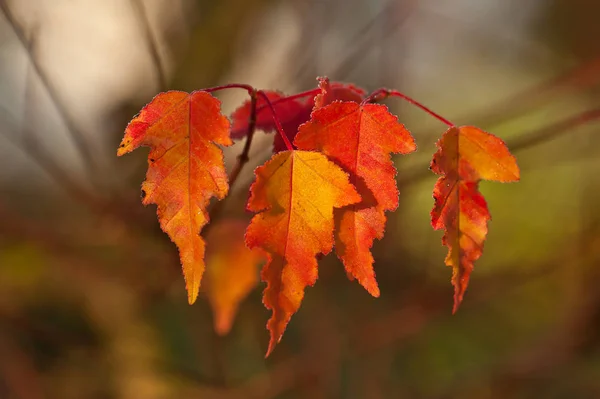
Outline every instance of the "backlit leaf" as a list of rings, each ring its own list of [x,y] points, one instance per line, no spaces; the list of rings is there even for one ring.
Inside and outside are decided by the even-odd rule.
[[[361,201],[360,197],[348,179],[348,175],[321,153],[304,151],[285,151],[277,154],[255,171],[256,179],[252,186],[247,209],[259,213],[254,216],[246,232],[246,242],[249,248],[260,247],[268,253],[269,259],[262,272],[262,279],[268,283],[263,295],[263,302],[267,308],[272,310],[272,315],[267,325],[271,335],[267,357],[281,338],[291,317],[299,308],[304,295],[304,288],[315,283],[318,275],[316,255],[320,253],[327,254],[332,250],[334,224],[333,209]]]
[[[296,134],[299,125],[305,122],[309,118],[314,102],[312,97],[304,99],[294,99],[282,101],[277,101],[286,98],[283,94],[271,91],[264,92],[272,103],[284,131],[291,141]],[[231,114],[232,123],[232,138],[239,139],[245,137],[248,131],[249,120],[251,113],[251,103],[249,99]],[[256,104],[256,128],[266,132],[271,133],[276,131],[276,125],[273,119],[271,110],[262,96],[258,96]],[[285,143],[278,133],[274,138],[274,152],[278,152],[286,150]]]
[[[205,268],[204,259],[205,243],[198,233],[208,221],[207,206],[212,196],[223,199],[228,192],[228,181],[223,162],[222,150],[216,145],[232,145],[229,135],[229,121],[220,113],[220,102],[207,92],[195,91],[190,94],[178,91],[169,91],[158,95],[130,122],[117,152],[119,156],[127,153],[141,146],[150,147],[146,179],[142,185],[142,201],[144,205],[152,203],[157,204],[157,213],[161,227],[178,247],[190,304],[196,300],[202,275]]]
[[[416,150],[416,145],[410,133],[384,105],[369,104],[361,105],[355,102],[336,102],[314,111],[309,122],[302,125],[295,140],[295,145],[301,150],[316,150],[324,153],[350,174],[350,181],[357,189],[362,198],[361,202],[336,210],[336,253],[344,264],[348,275],[355,278],[376,298],[380,293],[373,268],[373,257],[370,250],[375,238],[381,239],[384,234],[386,220],[385,211],[394,210],[398,205],[398,191],[395,178],[396,171],[390,156],[391,152],[406,154]]]
[[[479,181],[483,179],[501,182],[514,182],[520,180],[520,172],[515,159],[501,139],[478,128],[470,126],[448,128],[437,144],[438,150],[434,155],[431,165],[431,171],[442,176],[436,182],[433,193],[435,203],[431,215],[431,222],[434,229],[445,229],[442,242],[450,249],[444,263],[453,268],[452,284],[455,290],[453,313],[457,310],[464,296],[475,261],[482,255],[484,241],[488,231],[487,224],[491,218],[484,198],[478,189]]]
[[[278,118],[288,139],[293,142],[299,126],[309,120],[312,110],[327,105],[336,100],[360,102],[367,92],[355,85],[336,82],[330,83],[328,78],[321,76],[318,80],[321,93],[315,96],[297,99],[286,99],[285,95],[278,92],[270,91],[265,92],[267,96],[273,105]],[[251,115],[251,101],[247,100],[231,114],[232,124],[231,138],[240,139],[246,136],[248,129],[249,119]],[[269,133],[276,132],[276,125],[273,120],[271,111],[263,97],[259,96],[256,103],[256,128]],[[274,152],[286,151],[287,147],[281,136],[277,134],[274,138]]]

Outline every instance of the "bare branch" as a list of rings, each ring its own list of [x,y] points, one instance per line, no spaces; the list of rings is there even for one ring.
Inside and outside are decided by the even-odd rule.
[[[495,104],[474,117],[467,115],[453,119],[458,120],[473,120],[473,124],[489,126],[499,124],[529,112],[533,109],[546,103],[550,100],[566,94],[568,91],[577,89],[580,90],[595,86],[600,83],[600,56],[596,58],[586,61],[574,67],[559,75],[509,97],[505,100]]]
[[[154,35],[144,6],[141,0],[131,0],[132,7],[133,7],[138,18],[137,18],[141,26],[147,47],[152,59],[152,63],[156,72],[158,81],[159,90],[164,92],[167,88],[167,80],[165,70],[158,51],[158,45]]]
[[[232,171],[229,177],[230,190],[233,187],[245,165],[249,162],[249,154],[256,126],[257,102],[257,91],[253,90],[251,94],[251,111],[248,123],[248,127],[245,144],[241,154],[237,158],[237,162]],[[223,210],[227,199],[223,199],[225,200],[217,202],[210,212],[210,219],[213,223],[206,226],[204,229],[205,234],[214,224],[215,219],[219,217]]]
[[[101,205],[96,197],[83,188],[79,183],[56,163],[52,156],[46,152],[28,129],[23,129],[22,135],[22,139],[18,139],[16,132],[10,133],[6,130],[15,123],[11,123],[7,110],[0,108],[0,118],[2,129],[0,135],[4,136],[13,146],[20,150],[39,166],[69,195],[78,201],[90,204],[94,207]]]
[[[381,38],[371,34],[373,32],[380,33],[374,30],[383,24],[385,28],[392,28],[387,33],[388,37],[392,36],[397,30],[403,27],[405,22],[414,10],[416,6],[416,2],[410,2],[407,4],[403,5],[402,11],[392,25],[389,20],[391,15],[398,12],[398,6],[397,1],[390,0],[371,21],[352,36],[348,41],[350,45],[351,51],[340,61],[338,65],[329,72],[329,75],[336,79],[345,79],[352,71],[356,66],[360,60],[365,58],[374,47],[373,42]],[[378,45],[382,46],[384,42],[379,42]],[[357,41],[360,44],[356,45]]]
[[[507,142],[508,147],[513,153],[533,147],[533,146],[547,142],[577,127],[596,121],[600,121],[600,109],[585,111],[572,117],[567,118],[563,120],[546,127],[529,132],[522,133],[514,139]],[[418,182],[429,177],[433,177],[425,164],[419,164],[399,178],[399,184],[404,186]]]
[[[377,28],[383,26],[383,29],[391,29],[386,32],[388,37],[403,26],[406,19],[410,16],[416,5],[412,0],[407,3],[402,5],[402,12],[398,13],[398,2],[395,0],[389,0],[374,17],[352,35],[348,40],[349,46],[349,50],[327,74],[333,79],[342,80],[350,74],[360,60],[364,58],[374,47],[374,42],[381,39],[373,34]],[[314,61],[313,57],[308,57],[296,67],[294,72],[290,74],[293,82],[300,80],[305,71]],[[395,19],[394,24],[390,23],[390,15],[399,14]],[[377,45],[384,45],[380,41]],[[307,44],[303,42],[303,48]]]
[[[600,109],[595,109],[593,110],[586,111],[574,116],[558,122],[552,125],[520,136],[513,140],[509,145],[512,151],[517,151],[533,147],[534,146],[549,141],[562,134],[585,124],[600,120]]]
[[[68,132],[82,158],[86,173],[92,182],[94,182],[96,167],[95,159],[91,150],[85,139],[84,135],[77,127],[74,121],[71,117],[65,105],[61,100],[55,88],[51,83],[49,78],[37,59],[23,28],[15,18],[5,0],[0,0],[0,9],[26,52],[28,59],[36,74],[45,88],[50,98],[64,122]]]

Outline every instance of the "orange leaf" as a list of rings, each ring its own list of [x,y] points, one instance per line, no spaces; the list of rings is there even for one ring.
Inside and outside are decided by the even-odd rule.
[[[226,220],[212,225],[206,236],[207,247],[206,262],[206,273],[204,285],[206,289],[206,294],[213,310],[215,331],[220,335],[226,335],[230,330],[240,302],[246,297],[257,284],[259,279],[258,266],[266,261],[266,256],[260,249],[249,250],[246,246],[244,240],[244,233],[247,225],[240,221]]]
[[[455,289],[453,313],[458,309],[468,285],[470,275],[473,269],[473,263],[482,255],[483,245],[488,230],[487,223],[491,218],[484,198],[478,190],[478,184],[481,179],[503,182],[512,182],[520,180],[520,172],[515,159],[501,139],[478,128],[470,126],[449,128],[437,143],[438,149],[430,165],[433,172],[442,176],[437,180],[433,192],[435,203],[431,215],[432,225],[435,230],[444,229],[445,231],[442,241],[450,250],[444,262],[453,269],[452,283]]]
[[[142,201],[144,205],[152,203],[157,204],[157,213],[161,227],[178,247],[190,305],[196,300],[204,267],[205,242],[199,234],[203,226],[209,222],[206,209],[211,197],[224,198],[228,192],[228,181],[223,162],[222,150],[215,144],[228,145],[232,144],[229,134],[229,121],[220,113],[220,102],[207,92],[195,91],[190,94],[178,91],[169,91],[158,95],[130,122],[117,152],[121,156],[141,146],[150,147],[146,179],[142,185]]]
[[[309,122],[301,126],[295,140],[295,145],[300,149],[321,151],[333,160],[350,174],[350,182],[356,186],[362,201],[336,211],[336,253],[343,263],[349,276],[356,278],[374,297],[380,296],[373,268],[373,259],[370,249],[375,238],[381,239],[384,234],[386,220],[385,211],[397,209],[398,203],[398,191],[395,178],[396,172],[389,153],[410,153],[416,149],[415,142],[408,131],[384,105],[368,104],[362,105],[355,102],[336,102],[314,111]]]
[[[268,283],[263,295],[263,302],[273,313],[267,325],[271,335],[267,357],[281,338],[291,317],[299,308],[304,295],[304,287],[315,284],[317,277],[317,261],[315,256],[320,253],[326,254],[331,251],[333,244],[333,208],[337,208],[360,201],[360,196],[349,182],[348,175],[332,162],[324,155],[316,152],[300,151],[284,151],[275,155],[262,166],[255,170],[256,179],[251,188],[251,195],[248,202],[248,211],[261,212],[254,216],[246,232],[246,242],[249,248],[261,247],[269,254],[269,259],[262,272],[262,279]]]

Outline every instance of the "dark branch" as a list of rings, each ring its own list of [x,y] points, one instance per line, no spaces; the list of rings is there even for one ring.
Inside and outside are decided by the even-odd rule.
[[[131,3],[135,11],[144,34],[145,41],[151,56],[153,65],[157,75],[159,88],[160,91],[167,91],[167,80],[165,70],[159,54],[157,41],[154,35],[144,6],[141,0],[131,0]]]
[[[13,146],[20,150],[45,171],[68,195],[77,200],[91,205],[95,207],[101,206],[96,197],[83,188],[78,182],[57,164],[51,155],[46,152],[28,129],[22,129],[22,139],[17,138],[16,132],[8,133],[7,130],[15,123],[11,123],[6,110],[0,108],[0,120],[2,128],[0,132]]]
[[[507,145],[511,152],[515,153],[549,141],[563,134],[571,131],[571,129],[596,121],[600,121],[600,109],[593,109],[595,110],[586,111],[574,116],[565,119],[549,126],[529,132],[522,133],[512,140],[507,140]],[[411,169],[408,173],[403,174],[404,177],[400,177],[398,181],[399,185],[404,186],[419,182],[422,180],[433,176],[428,169],[428,163],[426,164],[420,164]]]
[[[91,150],[86,141],[82,132],[77,128],[75,123],[69,114],[64,103],[61,100],[54,86],[52,85],[48,76],[40,64],[33,51],[29,41],[22,26],[18,23],[5,0],[0,0],[0,9],[26,52],[28,59],[36,74],[45,88],[50,98],[64,122],[68,132],[82,158],[86,172],[91,181],[94,182],[96,168],[95,159]]]

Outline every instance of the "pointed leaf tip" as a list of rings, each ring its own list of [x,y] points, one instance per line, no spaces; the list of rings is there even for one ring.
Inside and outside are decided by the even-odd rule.
[[[186,279],[186,288],[188,299],[188,303],[189,305],[193,305],[197,299],[199,291],[200,285],[200,278],[191,277],[190,280]]]
[[[398,191],[395,177],[396,170],[391,158],[392,153],[406,154],[416,150],[416,145],[410,133],[384,105],[372,104],[362,105],[353,101],[338,101],[314,110],[309,121],[301,126],[295,140],[295,144],[299,149],[320,151],[332,159],[350,175],[351,183],[355,185],[362,198],[360,203],[347,206],[335,212],[336,226],[335,233],[336,253],[344,265],[348,276],[358,281],[373,297],[378,297],[380,293],[373,268],[374,261],[371,251],[374,240],[383,238],[386,221],[385,212],[396,209],[398,205]],[[323,102],[327,98],[325,90],[318,102]],[[322,87],[327,87],[328,81],[321,81]],[[359,95],[350,90],[353,95]]]
[[[196,300],[204,267],[205,244],[199,233],[208,220],[207,207],[212,197],[224,198],[228,192],[228,181],[223,162],[223,154],[218,145],[232,145],[229,135],[229,121],[220,113],[220,101],[205,91],[196,91],[189,94],[181,91],[170,91],[159,94],[134,117],[127,127],[117,154],[122,155],[141,146],[150,147],[148,168],[145,180],[142,185],[143,204],[156,204],[158,218],[162,229],[178,247],[190,304]]]
[[[269,258],[260,275],[267,285],[263,293],[263,303],[273,314],[266,325],[271,335],[267,357],[280,340],[292,315],[299,309],[304,296],[304,287],[314,285],[318,276],[316,254],[328,254],[333,247],[334,209],[360,201],[361,197],[349,181],[349,176],[323,154],[309,151],[285,151],[277,154],[255,170],[256,179],[252,186],[247,208],[256,213],[246,231],[246,243],[249,248],[259,247],[268,253]]]

